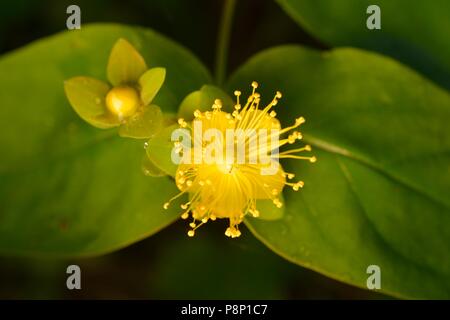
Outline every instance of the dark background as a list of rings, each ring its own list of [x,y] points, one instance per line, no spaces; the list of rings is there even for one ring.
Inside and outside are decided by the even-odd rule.
[[[154,236],[116,252],[96,258],[61,260],[4,257],[0,257],[0,298],[40,298],[44,299],[63,298],[214,299],[303,299],[318,298],[325,299],[386,298],[379,294],[346,285],[287,262],[265,247],[243,226],[241,238],[231,240],[223,235],[224,226],[219,223],[208,225],[192,239],[187,237],[185,221],[179,221]],[[67,16],[66,9],[71,3],[80,6],[82,25],[91,22],[116,22],[153,28],[190,49],[212,71],[214,67],[215,42],[222,4],[221,0],[151,0],[105,1],[16,0],[2,2],[0,12],[0,53],[4,54],[40,38],[65,30]],[[312,38],[300,28],[272,0],[238,0],[231,39],[229,70],[233,70],[251,56],[261,50],[276,45],[290,43],[299,43],[320,49],[326,49],[325,45]],[[80,265],[82,272],[82,290],[66,290],[66,267],[71,264]]]

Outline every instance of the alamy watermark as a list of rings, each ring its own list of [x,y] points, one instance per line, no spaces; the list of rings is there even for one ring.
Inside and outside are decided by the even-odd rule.
[[[366,270],[366,273],[371,275],[367,278],[366,284],[367,288],[371,290],[377,289],[381,289],[381,268],[377,265],[369,265]]]
[[[79,6],[77,5],[71,5],[67,7],[66,12],[66,13],[71,15],[66,19],[66,25],[67,29],[72,30],[77,29],[81,29],[81,10]]]
[[[367,7],[366,13],[371,15],[367,18],[366,23],[366,27],[370,30],[372,30],[377,29],[377,30],[381,29],[381,10],[379,6],[377,5],[371,5]]]
[[[81,270],[79,266],[77,265],[69,265],[66,270],[66,273],[69,274],[66,281],[66,286],[69,290],[73,290],[75,289],[80,290],[81,288]]]

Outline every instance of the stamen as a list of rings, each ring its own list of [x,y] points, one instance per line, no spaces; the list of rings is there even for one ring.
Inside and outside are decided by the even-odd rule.
[[[298,181],[297,183],[291,184],[292,187],[294,191],[298,191],[299,189],[304,187],[304,182],[302,181]]]
[[[216,111],[220,111],[220,110],[222,107],[222,103],[220,99],[216,99],[214,102],[213,107],[212,105],[212,109]]]
[[[186,210],[189,206],[190,202],[186,202],[188,203],[182,204],[180,205],[181,209],[182,209]]]
[[[305,119],[303,117],[299,117],[298,119],[297,117],[295,123],[297,126],[302,124],[305,123]]]
[[[184,212],[181,216],[182,219],[184,220],[188,218],[189,216],[188,212]]]
[[[240,91],[236,90],[235,89],[234,94],[236,97],[236,102],[235,109],[238,110],[241,108],[240,104],[240,100],[239,100],[241,93]]]
[[[178,125],[179,123],[180,127],[185,128],[187,127],[187,123],[183,118],[179,118],[178,121]]]
[[[273,202],[277,208],[281,208],[283,204],[282,203],[278,198],[274,198],[276,199],[273,199]]]

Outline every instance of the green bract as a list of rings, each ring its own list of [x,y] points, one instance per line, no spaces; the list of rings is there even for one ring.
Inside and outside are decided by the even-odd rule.
[[[177,167],[171,159],[171,153],[174,145],[171,140],[171,136],[172,132],[178,128],[178,124],[174,124],[166,127],[156,134],[153,138],[148,141],[146,149],[148,158],[158,169],[162,171],[166,174],[174,177],[176,172]]]
[[[201,89],[193,92],[188,95],[182,102],[179,108],[178,113],[178,117],[183,118],[186,120],[191,120],[195,117],[193,116],[195,110],[205,111],[210,109],[216,99],[221,99],[224,112],[225,111],[229,111],[232,109],[233,103],[232,99],[221,89],[211,85],[205,85],[201,87]]]
[[[159,107],[151,103],[161,87],[165,79],[165,69],[160,67],[148,69],[144,59],[130,43],[121,37],[114,45],[109,57],[107,69],[107,78],[112,86],[100,80],[83,76],[74,77],[66,80],[64,84],[66,95],[71,105],[80,117],[90,124],[98,128],[105,129],[119,126],[119,136],[142,139],[149,138],[159,131],[162,124],[162,113]],[[107,96],[115,90],[122,89],[136,91],[140,94],[131,96],[121,96],[126,99],[117,99],[117,95],[111,99],[115,104],[114,106],[108,105]],[[117,112],[112,111],[114,107],[126,107],[130,102],[137,103],[125,111],[129,113],[121,113],[119,108]],[[133,101],[134,96],[136,101]]]

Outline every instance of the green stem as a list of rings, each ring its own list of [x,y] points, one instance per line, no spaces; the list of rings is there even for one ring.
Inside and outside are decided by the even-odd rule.
[[[219,32],[217,41],[215,67],[215,79],[218,86],[222,85],[225,78],[226,73],[228,53],[230,38],[231,29],[233,16],[236,0],[225,0],[223,10],[219,27]]]

